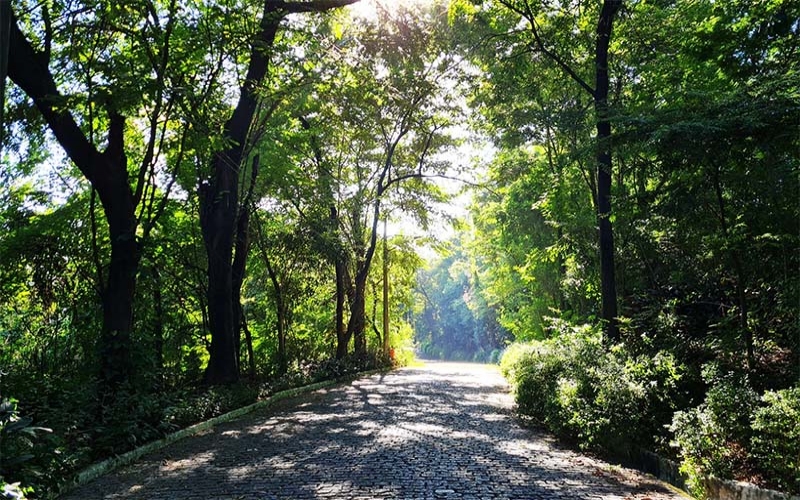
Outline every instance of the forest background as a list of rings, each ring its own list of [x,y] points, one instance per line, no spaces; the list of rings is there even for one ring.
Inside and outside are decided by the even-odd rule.
[[[697,495],[706,473],[800,493],[800,72],[800,4],[793,0],[603,0],[467,0],[383,3],[349,0],[262,0],[258,2],[0,0],[0,79],[3,83],[0,222],[0,481],[8,495],[52,496],[84,466],[283,389],[422,357],[499,363],[514,387],[520,411],[580,447],[609,451],[643,446],[677,459]],[[470,214],[456,221],[447,206],[468,196]],[[440,254],[426,263],[419,250],[426,245]],[[397,230],[414,223],[421,232]]]

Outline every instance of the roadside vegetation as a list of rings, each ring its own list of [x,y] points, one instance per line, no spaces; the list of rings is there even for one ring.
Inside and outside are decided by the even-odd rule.
[[[710,473],[800,494],[800,122],[800,6],[793,0],[605,0],[601,2],[510,0],[269,0],[249,1],[137,0],[132,2],[0,0],[0,132],[0,497],[51,498],[86,465],[289,387],[409,362],[415,357],[499,363],[515,388],[520,412],[584,448],[610,450],[638,445],[678,459],[699,495],[699,476]],[[454,221],[452,206],[470,197],[462,220]],[[430,263],[419,256],[422,244],[440,250]]]

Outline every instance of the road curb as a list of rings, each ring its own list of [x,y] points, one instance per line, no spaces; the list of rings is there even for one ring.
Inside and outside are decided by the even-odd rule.
[[[64,495],[83,485],[101,477],[119,468],[130,464],[145,455],[162,449],[171,444],[210,429],[219,424],[228,422],[256,410],[268,407],[280,401],[327,388],[351,383],[359,379],[381,373],[389,373],[391,369],[379,369],[359,373],[332,380],[324,381],[296,388],[280,391],[265,399],[193,425],[170,434],[161,439],[149,443],[125,453],[91,465],[80,471],[72,482],[61,488],[58,496]]]

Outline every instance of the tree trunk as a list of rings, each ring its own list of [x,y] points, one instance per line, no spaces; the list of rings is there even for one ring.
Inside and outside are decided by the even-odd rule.
[[[259,169],[259,157],[257,154],[253,160],[251,169],[250,184],[237,219],[234,253],[232,268],[232,303],[234,314],[233,323],[237,369],[241,368],[241,334],[244,326],[243,315],[243,310],[241,302],[241,292],[246,272],[246,265],[250,247],[250,221],[252,200]]]
[[[608,50],[615,15],[622,5],[622,0],[606,0],[603,4],[597,28],[596,53],[595,57],[596,71],[596,82],[594,94],[594,102],[597,120],[597,191],[601,294],[601,316],[604,322],[607,342],[613,343],[619,340],[617,321],[617,307],[614,244],[611,216],[612,212],[611,201],[612,171],[611,136],[611,124],[609,118],[608,99],[609,87]]]
[[[157,265],[153,264],[151,269],[153,278],[153,298],[154,308],[153,335],[153,348],[155,359],[154,365],[155,391],[160,390],[163,382],[164,360],[163,354],[164,346],[164,317],[161,276]]]
[[[595,87],[593,88],[585,81],[557,54],[546,47],[537,28],[536,21],[531,12],[521,12],[506,0],[500,0],[510,9],[527,16],[537,47],[552,60],[580,86],[593,97],[596,116],[597,146],[596,165],[596,189],[592,185],[592,193],[596,205],[599,230],[599,250],[601,293],[601,315],[606,335],[606,342],[613,343],[619,339],[617,320],[617,309],[613,229],[611,221],[612,210],[611,205],[612,165],[611,127],[608,105],[609,82],[608,54],[614,19],[624,0],[604,0],[599,17],[596,33],[595,60]],[[588,180],[593,180],[593,175]]]
[[[248,67],[237,104],[231,117],[224,125],[224,136],[231,145],[228,149],[215,153],[212,159],[212,174],[209,182],[201,182],[199,190],[201,202],[201,226],[208,257],[208,276],[209,324],[212,338],[209,363],[203,379],[208,384],[227,384],[239,380],[235,349],[236,313],[233,301],[232,257],[235,227],[239,208],[239,169],[247,155],[249,130],[258,109],[257,89],[267,74],[269,62],[268,53],[272,47],[281,21],[288,13],[321,12],[353,3],[358,0],[320,0],[297,2],[265,0],[259,29],[250,50]]]
[[[234,252],[234,258],[232,268],[232,303],[234,315],[233,321],[236,357],[237,367],[241,366],[241,337],[243,322],[243,310],[241,302],[241,290],[243,285],[246,269],[247,256],[250,244],[248,235],[249,227],[249,209],[245,205],[238,219]]]
[[[66,107],[55,105],[64,99],[57,88],[45,54],[36,52],[19,28],[12,12],[10,26],[8,76],[32,99],[67,155],[97,191],[108,223],[111,251],[108,276],[102,290],[103,320],[99,344],[101,392],[112,392],[131,379],[134,369],[131,358],[131,334],[133,322],[133,303],[139,259],[139,246],[136,240],[137,221],[135,210],[137,203],[130,188],[124,145],[125,119],[114,110],[112,102],[108,107],[109,125],[106,150],[101,153],[87,138]]]
[[[355,278],[354,285],[353,296],[351,304],[351,313],[348,325],[348,333],[354,340],[354,353],[357,358],[364,359],[367,355],[365,330],[366,322],[365,298],[366,292],[366,284],[368,273],[362,272],[358,272]],[[364,269],[365,264],[359,260],[359,269]]]
[[[389,336],[390,323],[389,312],[389,253],[387,233],[387,219],[384,219],[383,255],[383,317],[383,355],[388,356],[390,347]]]
[[[239,170],[244,159],[249,130],[257,109],[256,88],[267,74],[268,62],[266,51],[273,44],[283,14],[273,3],[267,3],[262,18],[260,31],[251,48],[249,64],[244,83],[240,90],[240,97],[232,116],[225,124],[224,135],[232,144],[229,148],[214,155],[212,161],[212,176],[209,183],[202,183],[200,187],[201,209],[201,226],[208,258],[208,301],[209,323],[212,338],[209,363],[204,376],[204,382],[211,385],[232,383],[238,381],[238,373],[235,334],[238,330],[236,310],[233,303],[234,287],[232,258],[234,241],[234,232],[237,225],[239,184]]]
[[[131,338],[133,319],[133,304],[139,259],[139,249],[135,234],[137,225],[131,193],[126,180],[124,186],[117,183],[116,189],[97,189],[109,223],[111,246],[110,265],[106,284],[103,291],[103,322],[100,345],[101,365],[101,380],[108,389],[115,389],[129,380],[133,373],[133,366],[131,356]],[[114,191],[117,196],[104,196],[102,191]]]
[[[278,346],[278,372],[282,374],[286,373],[288,366],[288,361],[286,349],[286,307],[283,292],[279,278],[275,269],[270,262],[268,254],[264,251],[264,260],[273,288],[275,303],[276,323]]]
[[[255,358],[252,337],[251,331],[249,329],[246,317],[246,315],[243,315],[242,320],[242,325],[245,336],[246,348],[248,355],[248,375],[252,381],[256,376],[256,371]]]
[[[349,331],[345,326],[344,321],[344,313],[345,301],[347,296],[346,275],[346,264],[343,257],[337,250],[337,255],[335,259],[336,299],[336,310],[335,314],[337,343],[336,350],[336,358],[341,359],[347,356],[347,352],[350,338]]]

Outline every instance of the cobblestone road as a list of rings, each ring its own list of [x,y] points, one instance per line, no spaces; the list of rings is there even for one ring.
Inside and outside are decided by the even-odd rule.
[[[519,426],[511,413],[513,403],[503,379],[494,367],[466,364],[431,363],[422,368],[405,369],[361,379],[352,384],[313,393],[275,407],[260,410],[201,435],[174,444],[134,464],[88,484],[64,498],[73,499],[352,499],[357,500],[380,499],[618,499],[661,500],[682,498],[655,481],[628,470],[617,468],[557,446],[548,436]]]

